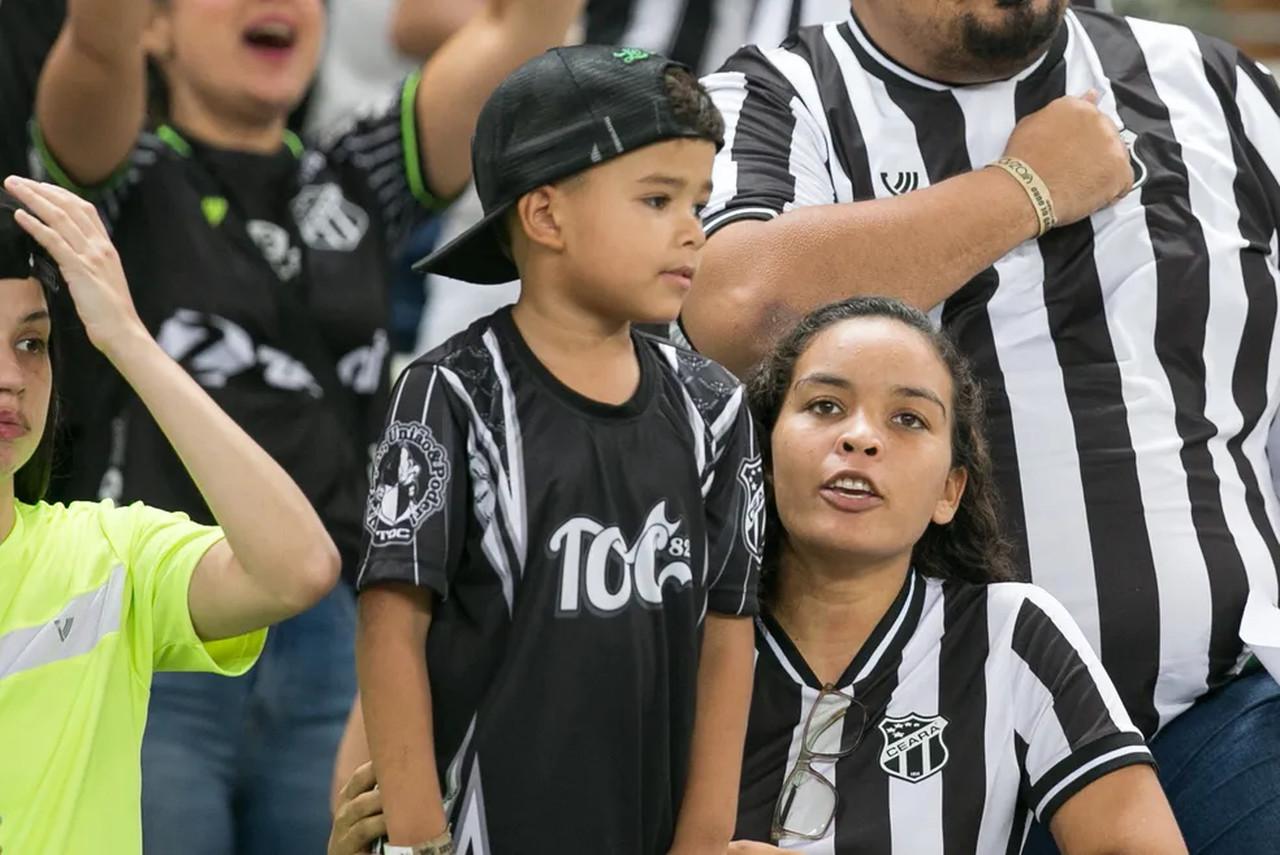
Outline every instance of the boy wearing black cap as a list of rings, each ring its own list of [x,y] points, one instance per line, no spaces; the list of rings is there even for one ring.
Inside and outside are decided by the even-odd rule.
[[[358,586],[361,593],[357,654],[365,719],[393,852],[598,853],[724,852],[732,832],[753,659],[751,628],[764,515],[760,457],[740,385],[716,364],[631,330],[632,324],[673,321],[691,284],[704,238],[697,215],[710,190],[711,165],[724,130],[718,113],[689,70],[645,51],[584,46],[554,50],[524,65],[496,90],[480,116],[472,154],[485,220],[425,261],[421,267],[473,282],[524,281],[518,304],[482,320],[412,365],[399,381],[376,458]]]

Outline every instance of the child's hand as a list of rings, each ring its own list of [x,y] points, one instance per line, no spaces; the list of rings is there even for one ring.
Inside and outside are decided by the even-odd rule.
[[[340,793],[338,806],[328,846],[327,855],[357,855],[370,852],[373,843],[386,835],[386,821],[382,811],[382,796],[376,785],[372,763],[368,761],[357,769]]]

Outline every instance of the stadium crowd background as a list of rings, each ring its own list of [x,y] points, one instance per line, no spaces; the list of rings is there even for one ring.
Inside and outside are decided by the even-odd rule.
[[[385,98],[385,94],[442,44],[481,4],[480,0],[329,0],[329,34],[317,82],[291,123],[301,131],[321,136],[347,116]],[[481,213],[473,193],[464,193],[452,206],[407,233],[397,253],[402,259],[392,284],[389,325],[392,356],[387,369],[392,378],[413,358],[441,343],[476,319],[513,300],[519,286],[477,286],[434,275],[425,278],[409,269],[412,262],[467,228]],[[1280,69],[1280,6],[1273,0],[1112,0],[1114,11],[1185,24],[1231,39],[1274,68]],[[41,12],[32,14],[30,0],[0,0],[0,94],[7,110],[12,102],[33,104],[35,79],[43,53],[57,33],[59,0],[40,0]],[[25,123],[10,122],[0,143],[0,165],[5,173],[30,173],[32,163]],[[742,30],[722,36],[728,48],[755,35],[782,37],[766,27],[770,0],[756,0]],[[633,44],[631,36],[670,32],[670,22],[629,21],[620,30],[619,44]],[[807,24],[832,18],[830,9],[848,5],[840,0],[803,3]],[[682,58],[703,72],[713,71],[725,57],[711,50]],[[326,799],[334,784],[313,774],[310,788],[291,797],[314,800],[320,792]],[[154,789],[149,799],[182,798],[180,786]],[[591,27],[586,19],[567,38],[580,41]],[[669,52],[673,44],[654,42],[635,46]],[[610,0],[590,0],[601,20]],[[617,4],[665,11],[672,4]],[[287,827],[266,832],[286,838],[297,830]],[[336,752],[340,723],[328,731]],[[326,657],[316,665],[322,670],[335,664]],[[347,697],[350,683],[338,682]]]

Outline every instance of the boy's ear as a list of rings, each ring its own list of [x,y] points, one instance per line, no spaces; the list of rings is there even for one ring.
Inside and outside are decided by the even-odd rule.
[[[564,250],[564,241],[557,203],[562,195],[561,191],[550,185],[545,185],[530,192],[521,197],[516,206],[516,218],[520,229],[529,241],[553,251]]]

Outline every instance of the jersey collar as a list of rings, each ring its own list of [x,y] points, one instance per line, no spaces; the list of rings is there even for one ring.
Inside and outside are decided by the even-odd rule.
[[[897,668],[901,652],[914,633],[922,616],[927,584],[925,579],[912,568],[908,573],[898,594],[871,634],[835,684],[837,688],[848,690],[873,681],[885,671]],[[763,611],[757,620],[757,650],[762,655],[772,655],[795,682],[817,690],[824,687],[784,630],[768,611]]]
[[[1023,81],[1042,73],[1048,73],[1061,62],[1065,55],[1071,36],[1069,22],[1064,19],[1047,52],[1022,71],[1007,80],[983,84],[956,85],[932,79],[911,71],[887,55],[868,35],[851,9],[849,17],[838,29],[841,35],[848,43],[864,69],[887,82],[905,83],[915,87],[938,92]],[[1068,8],[1066,15],[1073,18],[1074,12]]]

